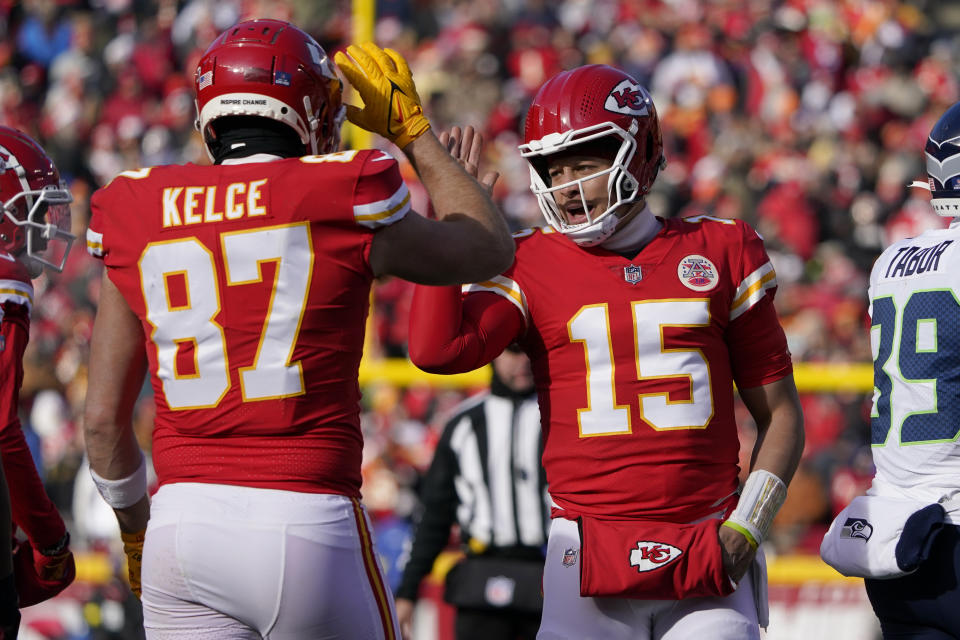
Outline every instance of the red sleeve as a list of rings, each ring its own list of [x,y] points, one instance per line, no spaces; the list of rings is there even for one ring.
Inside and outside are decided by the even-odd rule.
[[[374,230],[397,222],[410,212],[410,193],[401,175],[397,161],[384,152],[369,152],[365,159],[355,185],[352,201],[352,211],[355,222],[360,225]]]
[[[62,538],[65,532],[65,525],[55,506],[47,495],[39,476],[23,434],[18,416],[18,397],[23,376],[22,359],[29,337],[29,313],[25,305],[5,303],[0,327],[4,347],[0,350],[0,453],[10,495],[13,521],[25,532],[36,549],[52,546]]]
[[[373,233],[382,228],[396,223],[411,212],[409,191],[401,175],[398,162],[385,152],[373,151],[366,151],[361,170],[357,178],[351,203],[353,218],[357,224],[371,231],[362,241],[362,251],[364,263],[369,269],[369,262]]]
[[[734,380],[738,387],[746,389],[771,383],[787,376],[793,371],[787,340],[773,304],[773,298],[777,290],[777,275],[761,237],[745,222],[737,220],[737,241],[727,240],[734,291],[730,305],[730,323],[727,327],[726,337]]]
[[[779,322],[771,296],[766,296],[746,314],[727,328],[733,378],[739,388],[751,388],[774,382],[787,376],[792,372],[792,362],[785,334]]]
[[[415,287],[411,305],[408,349],[411,361],[425,371],[442,374],[460,373],[476,369],[490,362],[523,333],[525,327],[521,312],[506,299],[491,293],[472,293],[464,299],[458,286],[436,287],[419,285]]]
[[[104,201],[107,197],[106,187],[94,191],[90,199],[91,216],[86,233],[86,244],[88,253],[94,257],[103,260],[108,252],[105,246],[104,240],[105,214],[103,211]]]
[[[354,194],[354,205],[362,205],[386,201],[399,192],[407,193],[406,186],[401,175],[398,162],[391,156],[384,152],[370,152],[363,160],[363,164],[358,177]]]

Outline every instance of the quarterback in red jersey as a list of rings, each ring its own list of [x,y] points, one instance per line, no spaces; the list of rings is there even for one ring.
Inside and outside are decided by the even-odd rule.
[[[645,89],[623,72],[607,66],[590,65],[556,75],[541,88],[528,111],[521,154],[530,162],[532,187],[550,227],[517,233],[514,265],[491,280],[463,287],[417,287],[411,312],[410,359],[427,371],[453,373],[480,367],[516,340],[531,357],[540,401],[545,441],[543,459],[554,508],[544,576],[545,600],[539,638],[757,638],[766,617],[764,574],[756,551],[785,495],[803,447],[802,421],[786,339],[773,307],[776,277],[760,237],[744,222],[702,216],[669,221],[652,215],[644,199],[664,162],[657,113]],[[738,439],[734,411],[734,384],[758,425],[758,438],[747,483],[738,489]]]
[[[34,293],[31,280],[46,266],[58,271],[62,269],[74,237],[70,232],[70,204],[72,197],[51,160],[38,144],[23,132],[0,126],[0,197],[4,211],[0,215],[0,454],[2,458],[2,477],[6,485],[0,492],[3,497],[9,492],[9,505],[0,518],[0,543],[7,545],[18,526],[26,536],[26,540],[15,542],[11,568],[7,564],[11,547],[4,546],[0,563],[0,576],[9,576],[8,567],[14,570],[20,606],[30,606],[54,596],[71,583],[75,575],[74,560],[69,548],[69,534],[59,513],[46,493],[25,440],[18,416],[18,399],[23,376],[23,357],[29,337],[30,318]],[[4,608],[0,628],[10,623],[8,602],[16,597],[8,578],[0,578],[0,605]],[[13,627],[6,638],[16,635]]]
[[[214,165],[161,166],[123,173],[93,195],[87,248],[107,266],[92,342],[85,430],[92,474],[102,494],[116,511],[129,559],[131,586],[141,591],[147,638],[395,638],[399,635],[392,599],[377,562],[369,522],[360,501],[362,440],[360,427],[358,375],[372,280],[387,274],[425,283],[465,283],[491,277],[508,266],[514,249],[505,225],[483,188],[449,155],[430,130],[405,61],[397,53],[366,43],[338,56],[339,67],[364,101],[363,109],[341,104],[341,82],[331,61],[311,36],[284,22],[257,20],[232,26],[212,43],[196,69],[198,123]],[[409,192],[391,155],[375,150],[337,151],[343,116],[395,142],[415,165],[439,215],[434,221],[411,212]],[[152,453],[160,487],[151,500],[146,496],[143,457],[131,432],[131,412],[148,369],[156,406]]]

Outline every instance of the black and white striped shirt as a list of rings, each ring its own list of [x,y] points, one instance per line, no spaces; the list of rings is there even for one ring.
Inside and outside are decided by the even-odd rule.
[[[542,444],[539,409],[536,395],[512,397],[486,393],[469,399],[461,405],[445,427],[422,487],[423,515],[417,527],[409,559],[396,597],[416,599],[420,581],[429,573],[437,556],[446,546],[453,523],[460,525],[460,538],[472,553],[524,557],[541,555],[547,539],[550,514],[545,475],[541,464]]]

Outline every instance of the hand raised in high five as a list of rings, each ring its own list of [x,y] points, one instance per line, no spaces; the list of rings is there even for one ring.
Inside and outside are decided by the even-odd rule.
[[[381,49],[373,42],[366,42],[361,45],[348,45],[345,55],[342,51],[335,54],[335,60],[340,70],[360,96],[364,104],[362,108],[347,104],[347,118],[357,126],[385,137],[402,149],[430,129],[430,124],[423,113],[422,104],[414,83],[408,64],[399,53],[391,49]]]
[[[464,167],[467,172],[481,183],[486,189],[488,193],[492,193],[495,183],[499,177],[499,172],[492,171],[485,173],[481,180],[479,176],[479,166],[484,142],[482,134],[469,125],[462,129],[458,126],[453,126],[449,132],[442,132],[439,137],[441,143],[456,160]]]

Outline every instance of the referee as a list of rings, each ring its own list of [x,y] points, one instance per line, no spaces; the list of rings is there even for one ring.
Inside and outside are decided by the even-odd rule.
[[[406,640],[412,638],[412,619],[420,583],[430,571],[437,556],[447,545],[453,525],[459,525],[459,536],[466,556],[446,575],[445,600],[456,607],[455,639],[460,640],[488,640],[493,637],[514,640],[533,640],[538,630],[542,605],[541,582],[549,514],[545,475],[541,465],[542,444],[539,410],[528,357],[512,345],[494,361],[490,392],[465,401],[446,425],[422,485],[423,514],[415,532],[411,551],[395,599],[402,633]]]

